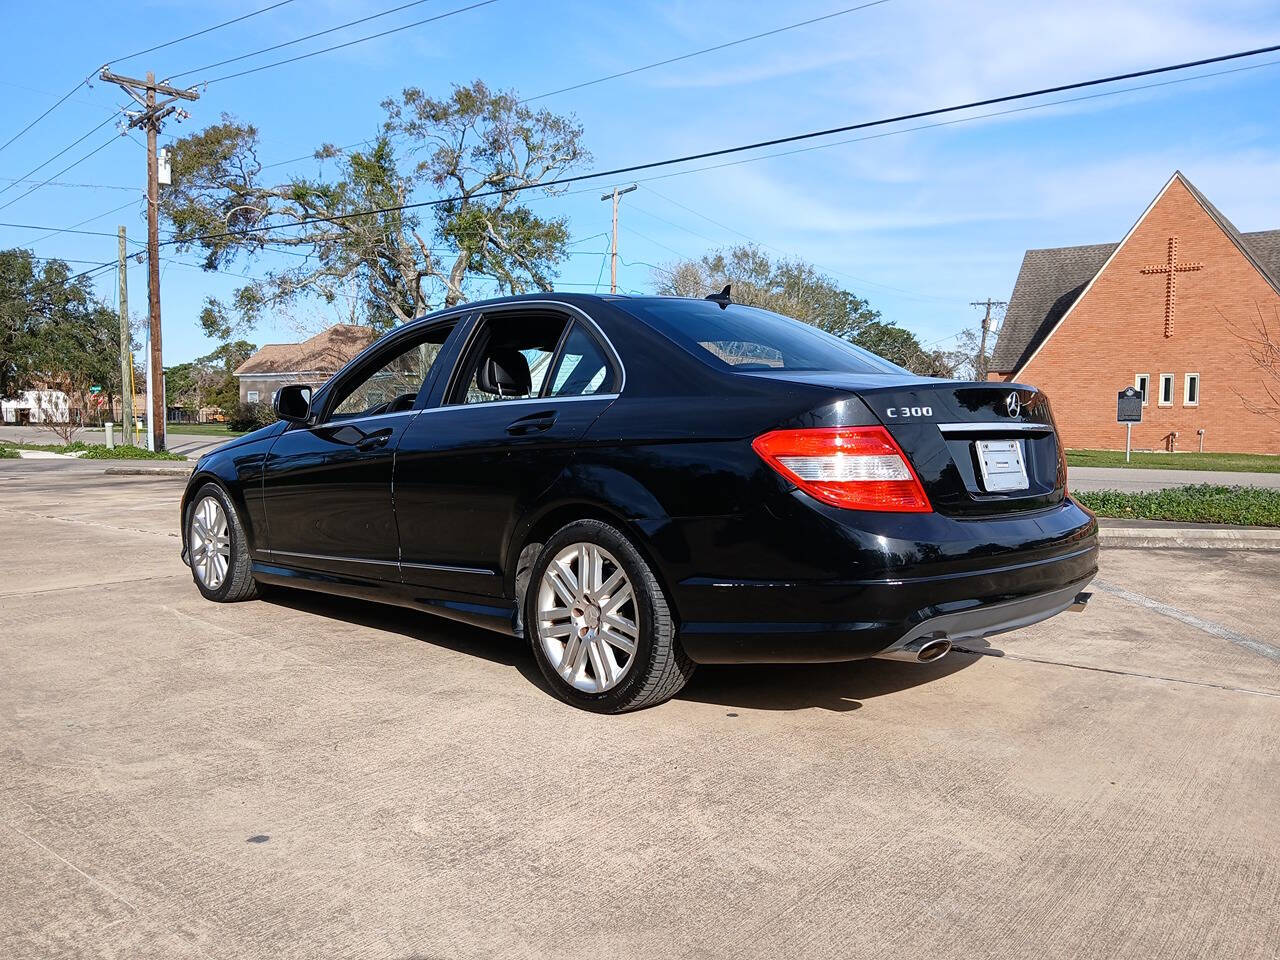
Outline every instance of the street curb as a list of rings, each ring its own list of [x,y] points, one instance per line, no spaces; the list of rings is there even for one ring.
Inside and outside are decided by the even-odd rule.
[[[1173,525],[1165,527],[1110,525],[1099,523],[1099,540],[1103,547],[1157,549],[1206,549],[1262,551],[1280,551],[1280,529],[1262,527],[1202,528],[1192,525]]]
[[[103,474],[117,476],[156,476],[189,478],[194,468],[181,466],[169,467],[113,466],[105,469]]]

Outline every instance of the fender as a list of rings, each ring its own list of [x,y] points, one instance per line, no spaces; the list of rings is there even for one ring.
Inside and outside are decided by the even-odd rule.
[[[628,534],[642,553],[651,561],[660,580],[665,580],[662,557],[655,551],[654,539],[675,530],[670,516],[650,490],[628,473],[605,465],[583,463],[575,458],[561,473],[551,487],[547,498],[522,516],[512,529],[505,550],[504,592],[507,597],[517,599],[516,581],[521,553],[527,544],[541,542],[562,526],[576,519],[593,518],[614,524]]]
[[[283,429],[283,424],[272,424],[260,431],[217,448],[199,460],[180,500],[180,521],[183,553],[187,549],[186,512],[192,496],[207,482],[217,483],[229,497],[240,516],[251,554],[268,547],[269,535],[261,492],[261,481],[268,454],[276,439]]]

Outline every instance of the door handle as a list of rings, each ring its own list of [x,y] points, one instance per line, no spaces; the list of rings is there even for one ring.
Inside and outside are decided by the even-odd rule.
[[[513,436],[522,436],[548,430],[556,423],[556,412],[550,412],[533,414],[519,419],[506,426],[506,432]]]
[[[392,436],[392,430],[382,430],[366,436],[356,443],[356,449],[365,452],[371,451],[382,447],[386,445]]]

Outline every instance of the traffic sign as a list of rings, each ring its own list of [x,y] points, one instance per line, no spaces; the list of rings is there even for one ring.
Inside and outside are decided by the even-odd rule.
[[[92,385],[89,389],[90,393],[95,395],[101,393],[103,389],[101,385]]]

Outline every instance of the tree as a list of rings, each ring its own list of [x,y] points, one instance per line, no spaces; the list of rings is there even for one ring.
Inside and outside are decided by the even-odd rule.
[[[196,411],[209,406],[217,406],[229,412],[239,404],[239,386],[232,372],[258,349],[255,345],[242,339],[222,344],[212,352],[193,361],[168,367],[165,371],[166,393],[170,405],[182,406]]]
[[[791,316],[851,342],[912,371],[933,376],[949,376],[952,369],[943,354],[926,350],[912,333],[886,320],[865,300],[844,289],[813,266],[795,257],[774,261],[757,246],[741,245],[729,249],[710,252],[698,260],[682,261],[655,273],[656,292],[663,295],[701,297],[731,284],[733,301]]]
[[[1280,422],[1280,308],[1273,308],[1270,323],[1260,304],[1255,304],[1256,319],[1252,319],[1247,325],[1230,320],[1219,310],[1220,315],[1233,335],[1242,343],[1246,354],[1257,371],[1260,390],[1260,394],[1246,395],[1237,387],[1232,387],[1245,409]]]
[[[30,250],[13,249],[0,252],[0,396],[12,396],[31,389],[58,390],[66,393],[73,403],[83,402],[91,385],[101,386],[107,399],[114,397],[119,374],[119,323],[116,313],[95,299],[88,278],[75,278],[65,261],[48,260],[39,271]],[[66,414],[69,422],[73,416],[69,409]]]
[[[477,80],[438,100],[413,87],[382,103],[386,118],[366,149],[345,154],[326,143],[315,152],[317,159],[338,161],[334,176],[266,183],[257,153],[258,131],[229,117],[171,146],[174,187],[163,192],[161,205],[180,249],[200,248],[206,269],[217,270],[240,256],[253,259],[275,251],[300,252],[297,262],[269,269],[265,277],[238,289],[229,305],[210,300],[200,318],[207,332],[223,339],[255,322],[263,310],[288,307],[308,297],[331,304],[348,297],[350,320],[381,328],[410,319],[434,307],[463,302],[474,279],[489,278],[505,293],[549,288],[558,264],[566,257],[567,220],[538,216],[515,190],[546,182],[589,160],[576,120],[522,105],[514,92],[494,92]],[[365,214],[366,210],[396,208],[419,201],[434,201],[434,206]],[[264,233],[266,224],[288,227]]]

